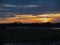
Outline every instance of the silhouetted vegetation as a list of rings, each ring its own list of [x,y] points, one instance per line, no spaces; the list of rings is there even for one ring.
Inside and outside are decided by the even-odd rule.
[[[18,22],[20,23],[14,22],[16,23],[12,23],[0,24],[0,28],[13,27],[34,27],[45,28],[49,28],[58,27],[59,28],[60,27],[60,23],[52,23],[48,22],[46,23],[22,23]]]

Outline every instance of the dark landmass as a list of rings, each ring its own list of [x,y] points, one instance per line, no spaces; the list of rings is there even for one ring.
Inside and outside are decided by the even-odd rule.
[[[44,43],[44,45],[45,45],[45,43],[53,43],[53,42],[59,42],[60,41],[60,30],[53,30],[53,29],[49,29],[49,30],[48,29],[45,30],[45,29],[39,29],[37,28],[37,29],[34,29],[34,28],[33,29],[28,28],[28,29],[20,28],[20,29],[8,30],[6,29],[4,30],[2,29],[0,30],[0,42],[2,45],[3,43],[24,43],[25,42],[25,43],[28,43],[29,42],[29,43],[31,42],[34,43],[35,42],[36,43],[36,42]],[[43,45],[41,44],[41,45]],[[29,41],[30,41],[30,42]]]
[[[12,23],[0,24],[0,28],[3,28],[1,29],[8,27],[13,27],[11,28],[16,27],[33,27],[46,28],[60,28],[60,23],[49,23],[51,22],[43,23],[20,23],[14,22],[16,23]]]
[[[48,43],[49,42],[50,43],[55,42],[59,42],[60,40],[60,29],[50,29],[51,28],[59,27],[60,28],[60,23],[51,23],[47,22],[49,23],[39,23],[41,24],[37,23],[29,24],[15,23],[1,24],[0,25],[0,41],[1,45],[3,43],[7,43],[14,42],[12,43],[19,42],[28,42],[26,41],[35,42],[33,41],[37,42],[37,41],[45,44],[47,42]],[[12,28],[17,27],[40,27],[38,28],[20,28],[10,29],[6,29],[6,27],[14,27]],[[48,29],[42,29],[44,28],[50,28]]]

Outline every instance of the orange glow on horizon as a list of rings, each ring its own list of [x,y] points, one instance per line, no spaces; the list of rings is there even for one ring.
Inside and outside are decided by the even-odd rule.
[[[15,17],[11,17],[7,18],[9,17],[2,19],[4,18],[0,18],[0,23],[11,23],[16,21],[17,23],[19,21],[23,23],[42,23],[51,22],[55,22],[55,19],[57,23],[57,19],[58,21],[60,17],[60,13],[55,13],[57,14],[44,14],[36,15],[26,14],[22,15],[24,14],[20,15],[16,15]]]

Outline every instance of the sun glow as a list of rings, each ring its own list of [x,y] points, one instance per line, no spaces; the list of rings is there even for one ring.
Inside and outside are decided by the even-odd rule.
[[[42,18],[43,21],[41,22],[48,22],[50,20],[47,18]]]
[[[51,18],[39,18],[40,22],[47,23],[45,22],[49,22],[53,19]]]
[[[60,22],[60,14],[56,13],[58,14],[42,14],[38,15],[26,14],[15,15],[15,17],[12,17],[0,18],[0,23],[7,23],[12,22],[10,23],[17,21],[18,22],[19,21],[23,23],[37,23],[35,22],[40,23],[53,22],[53,23],[56,22]]]

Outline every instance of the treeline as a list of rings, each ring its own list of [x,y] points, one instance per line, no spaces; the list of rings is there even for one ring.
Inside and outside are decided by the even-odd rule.
[[[40,28],[44,27],[48,27],[46,28],[53,27],[60,27],[60,23],[49,23],[51,22],[43,23],[18,23],[14,22],[16,23],[12,23],[0,24],[0,28],[7,27],[42,27]]]

